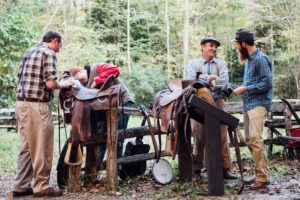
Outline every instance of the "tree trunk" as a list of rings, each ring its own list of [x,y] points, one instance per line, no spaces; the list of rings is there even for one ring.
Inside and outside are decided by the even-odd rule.
[[[117,123],[118,123],[117,116],[117,110],[109,110],[111,111],[106,111],[107,127],[107,170],[106,168],[107,174],[107,181],[108,179],[109,188],[113,191],[117,191],[118,184],[117,163],[117,144],[118,140]]]
[[[131,71],[131,62],[130,47],[130,0],[128,0],[127,9],[127,63],[129,71]]]
[[[44,26],[43,31],[44,32],[46,32],[48,29],[54,18],[58,12],[61,6],[61,3],[60,2],[56,5],[57,7],[49,19],[46,25]]]
[[[294,75],[296,84],[297,92],[297,97],[299,100],[300,96],[300,56],[295,56],[294,61]]]
[[[185,4],[184,27],[184,34],[183,43],[184,47],[183,52],[183,78],[186,78],[186,67],[188,59],[188,55],[189,41],[189,0],[185,0]]]
[[[168,0],[165,0],[165,13],[166,29],[166,36],[167,36],[166,40],[167,56],[167,71],[168,77],[171,77],[172,75],[172,71],[170,65],[170,39],[169,37],[170,31],[169,18],[168,9],[169,11]]]

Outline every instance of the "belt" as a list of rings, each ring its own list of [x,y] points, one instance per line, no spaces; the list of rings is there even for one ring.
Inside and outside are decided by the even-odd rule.
[[[35,102],[50,102],[48,101],[41,100],[39,99],[29,98],[17,97],[17,100],[20,101]]]

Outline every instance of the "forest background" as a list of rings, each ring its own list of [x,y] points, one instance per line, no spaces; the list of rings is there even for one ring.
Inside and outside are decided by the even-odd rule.
[[[106,62],[113,63],[121,67],[121,77],[135,97],[137,104],[141,103],[148,104],[158,90],[166,87],[166,81],[171,78],[185,77],[186,65],[189,59],[200,57],[200,41],[204,36],[212,35],[219,39],[222,44],[218,50],[218,56],[226,61],[229,71],[230,82],[241,85],[243,74],[243,66],[239,61],[233,40],[236,30],[246,27],[252,29],[258,38],[257,45],[271,58],[273,65],[273,74],[274,98],[300,98],[300,0],[112,0],[0,0],[0,108],[13,107],[15,100],[15,90],[17,79],[16,73],[22,54],[29,48],[39,43],[44,33],[48,30],[55,30],[63,34],[63,47],[58,54],[58,70],[61,72],[73,66],[83,66],[88,63]],[[236,97],[228,100],[233,101],[240,100]]]

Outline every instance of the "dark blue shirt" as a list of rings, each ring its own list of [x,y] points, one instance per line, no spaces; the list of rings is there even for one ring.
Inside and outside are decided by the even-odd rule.
[[[243,86],[246,86],[247,90],[243,95],[244,107],[244,111],[248,111],[256,107],[260,106],[265,107],[267,111],[270,111],[272,102],[272,65],[268,57],[261,51],[257,48],[256,50],[245,63],[244,75],[243,82]]]

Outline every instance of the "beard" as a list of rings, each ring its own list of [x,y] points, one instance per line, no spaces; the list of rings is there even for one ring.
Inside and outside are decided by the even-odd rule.
[[[243,62],[247,59],[250,58],[249,54],[246,48],[242,47],[241,46],[241,50],[240,48],[239,51],[240,55],[239,53],[240,61]]]

